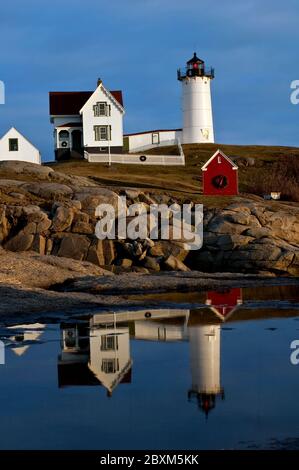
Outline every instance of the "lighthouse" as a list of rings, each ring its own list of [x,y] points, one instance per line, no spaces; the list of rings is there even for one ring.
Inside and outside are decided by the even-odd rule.
[[[182,84],[182,100],[183,122],[183,136],[182,140],[184,144],[201,143],[214,143],[214,136],[211,93],[211,80],[214,79],[214,69],[206,67],[204,61],[198,58],[194,51],[194,56],[187,63],[185,69],[177,71],[177,78]]]

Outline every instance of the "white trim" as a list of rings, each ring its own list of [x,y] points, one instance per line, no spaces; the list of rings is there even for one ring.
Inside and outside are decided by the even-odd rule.
[[[96,89],[94,92],[88,99],[79,112],[80,116],[83,112],[83,110],[89,103],[89,102],[93,100],[93,97],[94,95],[100,87],[103,92],[115,105],[120,111],[123,114],[125,114],[125,110],[124,109],[112,94],[106,89],[102,83],[96,88]]]
[[[124,115],[125,113],[125,111],[123,107],[117,100],[110,92],[110,91],[105,88],[103,84],[101,84],[100,87],[102,87],[102,90],[111,100],[119,109]]]
[[[222,315],[221,312],[219,312],[218,308],[213,306],[208,306],[210,305],[206,304],[210,309],[214,313],[224,322],[228,320],[240,307],[240,305],[236,305],[227,315]]]
[[[231,165],[233,170],[238,170],[238,166],[228,157],[219,149],[213,154],[213,155],[204,165],[201,169],[203,171],[207,171],[207,168],[213,159],[217,157],[219,154],[220,153],[222,157],[226,159]]]

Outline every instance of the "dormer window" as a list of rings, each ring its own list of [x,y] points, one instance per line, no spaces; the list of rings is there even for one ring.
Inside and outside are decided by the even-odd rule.
[[[97,104],[93,106],[94,114],[95,117],[108,116],[112,115],[111,114],[111,106],[106,103],[108,102],[98,102]]]

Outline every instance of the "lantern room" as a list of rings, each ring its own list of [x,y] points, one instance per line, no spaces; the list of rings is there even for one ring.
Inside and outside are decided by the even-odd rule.
[[[184,80],[187,76],[188,78],[195,77],[208,77],[212,79],[214,78],[214,69],[212,68],[208,68],[205,66],[205,62],[197,56],[196,52],[194,52],[194,54],[192,58],[191,59],[187,61],[185,70],[183,69],[179,69],[177,73],[177,77],[179,81],[180,81]]]

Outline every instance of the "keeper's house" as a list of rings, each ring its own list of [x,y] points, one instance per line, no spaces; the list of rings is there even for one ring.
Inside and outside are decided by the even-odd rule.
[[[49,97],[50,103],[50,117],[51,121],[54,125],[54,138],[55,156],[56,160],[63,160],[71,158],[82,158],[90,153],[95,154],[122,153],[123,149],[123,121],[124,111],[122,95],[122,91],[110,91],[105,88],[101,80],[98,80],[96,91],[80,92],[50,92]]]

